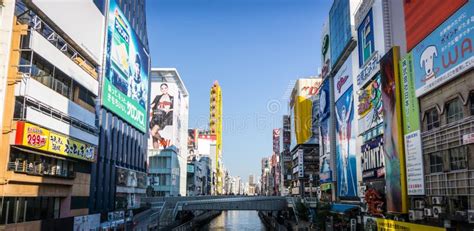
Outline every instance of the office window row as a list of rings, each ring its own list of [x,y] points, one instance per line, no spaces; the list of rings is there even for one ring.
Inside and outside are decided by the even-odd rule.
[[[461,99],[459,97],[446,102],[444,111],[446,124],[453,123],[463,119],[465,116],[474,116],[474,91],[469,94],[467,109],[466,111]],[[423,120],[424,120],[425,129],[429,131],[430,130],[440,127],[441,123],[442,116],[438,112],[437,108],[433,107],[434,108],[429,109],[424,112],[424,116]]]
[[[18,223],[30,221],[50,219],[54,219],[59,218],[60,212],[60,197],[4,197],[1,202],[2,203],[0,213],[0,224],[5,224]]]
[[[447,171],[451,171],[458,170],[467,169],[468,165],[468,159],[470,155],[470,150],[468,146],[464,145],[465,146],[461,146],[445,150],[432,153],[429,154],[429,165],[430,173],[437,173]]]

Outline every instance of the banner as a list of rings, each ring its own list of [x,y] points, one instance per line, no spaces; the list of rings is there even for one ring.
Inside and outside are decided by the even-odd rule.
[[[401,230],[408,231],[445,231],[446,229],[444,228],[432,226],[423,225],[412,223],[398,221],[379,218],[371,217],[364,216],[364,231],[397,231]]]
[[[105,72],[102,89],[102,105],[110,110],[139,130],[146,133],[148,96],[149,74],[149,57],[148,53],[141,43],[138,37],[117,4],[115,0],[110,0],[109,4],[106,47],[107,51],[106,53]]]
[[[466,71],[471,69],[474,65],[474,52],[472,43],[474,39],[474,30],[472,27],[472,17],[474,10],[474,1],[468,1],[465,5],[445,21],[435,30],[415,47],[412,49],[415,79],[416,95],[418,97],[436,88]]]
[[[402,85],[401,91],[402,101],[403,129],[404,139],[405,137],[404,147],[406,159],[407,185],[408,195],[425,195],[424,186],[424,175],[423,158],[420,125],[420,119],[419,104],[415,92],[412,55],[410,52],[405,58],[400,61],[400,69]]]
[[[387,197],[387,211],[393,213],[407,213],[407,200],[406,189],[405,164],[403,144],[401,116],[401,104],[399,70],[398,66],[399,56],[399,47],[394,47],[384,55],[380,61],[383,106],[384,146],[386,179]]]
[[[382,98],[381,85],[380,74],[375,79],[364,88],[359,91],[358,99],[359,99],[358,109],[359,121],[358,119],[359,133],[363,134],[374,127],[383,122],[383,113]]]
[[[330,115],[330,84],[329,79],[325,79],[322,84],[319,93],[319,120],[320,137],[319,135],[320,143],[320,175],[320,182],[323,183],[332,182],[332,176],[330,148],[329,125],[331,122]]]
[[[337,193],[339,197],[358,197],[357,191],[356,154],[355,144],[356,146],[356,139],[354,118],[353,99],[353,88],[351,85],[336,103],[336,109],[335,111],[337,120],[336,127],[336,150],[337,172]]]
[[[15,144],[27,147],[61,155],[69,157],[93,162],[95,161],[96,147],[85,142],[74,139],[70,137],[27,122],[19,121],[17,124],[17,129],[15,141]]]

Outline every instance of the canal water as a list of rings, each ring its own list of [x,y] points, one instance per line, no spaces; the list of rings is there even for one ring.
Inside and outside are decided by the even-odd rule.
[[[241,231],[265,231],[266,229],[264,225],[260,219],[257,211],[223,211],[219,216],[215,218],[208,224],[201,229],[201,231],[214,230],[220,230]]]

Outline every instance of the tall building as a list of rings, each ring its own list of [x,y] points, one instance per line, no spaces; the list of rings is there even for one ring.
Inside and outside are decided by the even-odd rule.
[[[149,165],[149,176],[154,180],[153,189],[155,196],[182,196],[186,195],[187,188],[186,184],[187,174],[188,140],[188,124],[189,102],[189,94],[178,72],[175,68],[153,68],[151,71],[151,79],[150,126],[148,147]]]
[[[92,228],[98,228],[100,224],[100,214],[87,215],[94,212],[87,207],[90,199],[91,169],[97,161],[97,150],[99,142],[99,128],[95,118],[99,110],[96,99],[99,95],[100,70],[102,65],[104,16],[92,1],[54,2],[44,0],[24,1],[14,1],[8,0],[0,2],[0,106],[2,133],[0,137],[0,178],[3,182],[0,186],[1,201],[0,208],[0,224],[4,229],[50,230],[61,225],[63,229],[72,230],[76,224],[74,217],[87,216]]]
[[[222,166],[223,168],[222,157],[222,92],[219,84],[216,80],[211,88],[210,95],[210,134],[215,135],[216,139],[215,159],[216,163],[215,162],[216,172],[216,194],[218,195],[222,194],[223,182],[223,171]]]
[[[101,79],[101,92],[97,111],[99,130],[99,140],[98,157],[96,163],[92,164],[90,190],[89,211],[101,214],[103,226],[115,225],[120,227],[125,218],[133,215],[133,210],[140,207],[140,198],[145,195],[146,181],[146,153],[147,147],[149,84],[150,61],[146,28],[145,1],[119,0],[111,0],[107,1],[95,0],[94,2],[101,11],[106,26],[101,30],[105,35],[103,52],[97,56],[103,59],[99,71]],[[79,13],[78,18],[90,18],[73,8],[71,11]],[[85,31],[90,31],[85,29],[80,32],[83,36]],[[71,16],[62,12],[63,15]],[[49,1],[53,4],[57,3]],[[55,9],[63,9],[59,7]]]

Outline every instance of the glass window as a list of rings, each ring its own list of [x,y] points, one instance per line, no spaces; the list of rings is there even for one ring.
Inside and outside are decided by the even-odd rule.
[[[426,120],[426,126],[427,130],[431,130],[431,129],[439,127],[439,118],[438,113],[436,108],[433,108],[425,112]]]
[[[448,124],[459,120],[463,118],[463,110],[461,101],[458,97],[457,99],[451,101],[446,104],[446,114],[447,122]]]
[[[451,170],[453,170],[466,169],[467,165],[467,148],[466,146],[462,146],[460,147],[454,148],[449,150],[450,162],[450,166]]]
[[[431,173],[442,172],[443,170],[443,162],[442,153],[440,152],[436,152],[431,154],[430,155],[430,171]]]
[[[474,115],[474,92],[471,92],[469,97],[470,105],[470,115]]]

